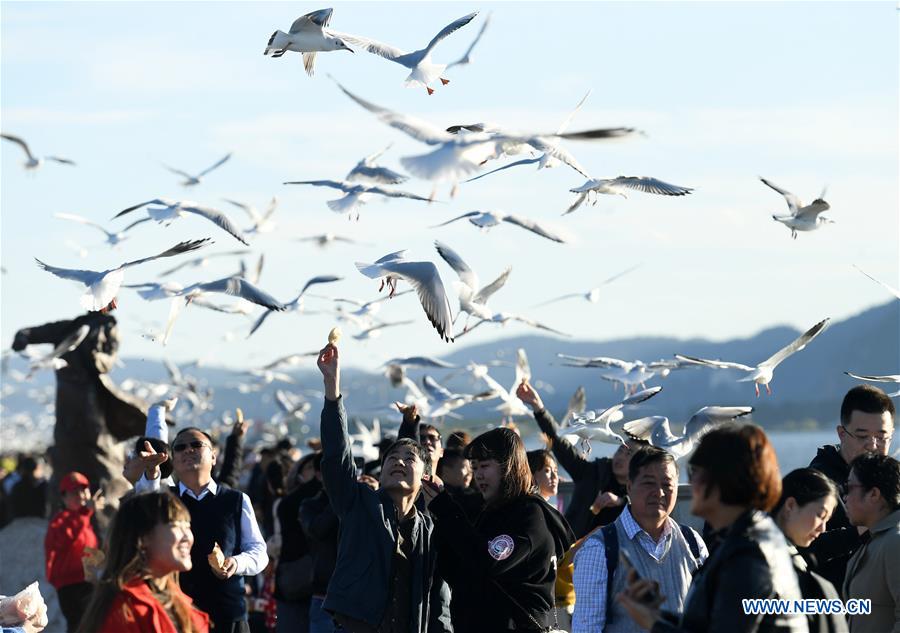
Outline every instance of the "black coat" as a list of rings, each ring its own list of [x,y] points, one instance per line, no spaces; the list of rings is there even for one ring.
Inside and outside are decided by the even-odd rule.
[[[812,554],[818,564],[816,572],[823,576],[841,592],[848,561],[862,543],[858,530],[850,523],[842,498],[839,499],[831,518],[826,526],[826,531],[814,540],[810,547],[802,551],[803,555]],[[819,448],[816,457],[810,462],[810,467],[819,470],[835,483],[843,494],[850,468],[841,455],[837,446],[829,445]]]
[[[282,543],[278,563],[296,561],[310,552],[310,547],[306,533],[302,529],[299,517],[300,508],[303,501],[316,495],[321,489],[321,483],[314,479],[298,486],[295,490],[283,497],[278,505],[276,515],[280,526]],[[277,573],[274,593],[275,599],[286,600]]]
[[[733,633],[804,633],[808,630],[805,616],[746,615],[742,607],[742,599],[762,598],[801,599],[797,577],[793,568],[791,550],[782,532],[768,515],[755,511],[748,511],[742,515],[728,528],[703,565],[695,572],[682,614],[663,613],[664,619],[656,622],[651,633],[704,633],[712,630]]]
[[[324,596],[327,590],[328,583],[334,571],[337,558],[338,540],[340,523],[338,518],[331,506],[326,492],[323,488],[314,496],[303,500],[299,509],[299,520],[307,541],[309,550],[313,557],[313,595]]]
[[[517,498],[498,507],[484,509],[473,518],[473,508],[466,510],[450,495],[445,492],[434,498],[429,507],[435,522],[439,548],[439,570],[452,589],[451,612],[455,631],[508,631],[513,620],[516,630],[535,630],[539,628],[532,619],[545,626],[553,623],[555,564],[574,541],[574,535],[562,515],[539,497],[531,495]]]
[[[605,508],[596,515],[589,509],[600,492],[611,492],[621,497],[625,497],[626,489],[613,475],[611,458],[600,458],[590,461],[584,458],[572,444],[560,436],[557,425],[553,417],[545,408],[533,414],[542,432],[550,438],[552,451],[561,467],[567,472],[574,482],[574,490],[565,510],[565,517],[577,538],[582,538],[597,527],[614,522],[622,512],[624,505]]]

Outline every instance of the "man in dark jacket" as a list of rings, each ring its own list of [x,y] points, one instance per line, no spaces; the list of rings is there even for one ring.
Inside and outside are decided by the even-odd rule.
[[[341,522],[338,556],[334,573],[329,583],[324,606],[349,633],[424,633],[437,630],[430,618],[439,610],[432,607],[432,595],[437,589],[433,581],[437,553],[432,542],[433,525],[431,519],[420,512],[415,505],[425,472],[425,450],[411,439],[399,439],[386,454],[380,475],[378,491],[359,481],[352,455],[340,387],[338,349],[331,343],[320,351],[317,364],[324,377],[325,400],[321,418],[322,464],[323,483],[333,508]],[[448,620],[442,630],[452,630]]]
[[[840,444],[820,447],[810,466],[825,474],[845,493],[851,462],[858,456],[868,452],[886,455],[893,435],[895,410],[893,402],[881,389],[868,385],[860,385],[848,391],[842,403],[839,424],[836,428]],[[817,572],[826,578],[838,589],[843,587],[847,563],[862,543],[859,530],[850,523],[842,497],[826,527],[826,531],[814,540],[808,551],[818,562]]]
[[[313,571],[312,576],[312,594],[309,611],[310,629],[319,632],[334,630],[331,618],[323,609],[328,584],[334,572],[337,559],[338,541],[340,522],[331,505],[327,493],[323,488],[316,495],[303,501],[299,510],[299,520],[307,541],[312,560]],[[317,453],[313,459],[316,480],[322,481],[321,464],[322,453]]]
[[[565,516],[577,539],[581,538],[596,528],[614,522],[625,507],[628,468],[631,452],[647,442],[630,439],[624,445],[620,446],[611,458],[600,458],[590,461],[584,458],[570,442],[560,436],[558,426],[550,412],[546,410],[538,393],[529,383],[523,382],[517,389],[517,396],[533,410],[535,419],[541,430],[551,440],[551,448],[559,463],[574,481],[574,490],[565,510]]]

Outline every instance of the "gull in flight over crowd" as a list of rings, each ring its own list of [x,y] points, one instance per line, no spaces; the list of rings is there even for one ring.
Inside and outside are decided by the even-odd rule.
[[[52,350],[47,354],[41,357],[34,358],[31,362],[29,372],[25,378],[30,379],[34,373],[42,369],[51,369],[56,370],[67,366],[67,362],[60,357],[77,348],[87,336],[91,330],[89,324],[84,324],[67,336]]]
[[[378,158],[394,145],[392,143],[383,149],[360,160],[352,170],[346,175],[345,180],[349,182],[360,182],[368,184],[381,185],[391,185],[400,184],[408,180],[408,176],[396,172],[386,167],[378,166],[376,162]]]
[[[887,290],[896,298],[900,299],[900,290],[867,273],[860,268],[854,264],[853,266],[861,273]]]
[[[875,382],[885,382],[897,384],[900,384],[900,375],[861,375],[848,372],[843,372],[849,376],[859,380]],[[890,397],[896,397],[900,396],[900,390],[887,394]]]
[[[401,65],[410,70],[405,82],[406,87],[424,87],[429,95],[435,92],[429,85],[439,79],[443,85],[447,85],[449,80],[440,76],[449,65],[434,63],[431,58],[433,48],[444,39],[473,20],[479,14],[475,12],[456,20],[444,27],[438,34],[433,37],[426,47],[412,52],[407,52],[386,44],[370,39],[353,35],[342,36],[352,44],[360,47],[369,52]]]
[[[27,159],[24,164],[25,169],[30,170],[36,169],[43,165],[44,161],[47,160],[67,165],[74,166],[75,162],[69,159],[56,156],[48,156],[40,158],[34,156],[30,150],[26,142],[21,138],[17,136],[6,134],[0,134],[3,139],[10,141],[20,146],[26,154]]]
[[[325,248],[334,243],[339,242],[351,244],[360,244],[362,243],[349,237],[337,234],[328,232],[320,234],[296,238],[296,241],[301,242],[313,242],[318,248]]]
[[[565,243],[566,239],[559,234],[543,226],[537,222],[518,215],[505,213],[500,211],[472,211],[431,227],[435,228],[447,225],[461,219],[467,219],[473,225],[485,232],[502,222],[506,222],[528,230],[542,237],[558,243]]]
[[[212,222],[230,234],[243,244],[249,246],[248,242],[242,233],[226,214],[214,208],[203,206],[191,201],[177,201],[165,198],[158,198],[140,203],[127,208],[115,215],[113,219],[120,217],[135,210],[145,207],[149,218],[167,226],[177,219],[193,213]]]
[[[288,50],[301,53],[305,70],[309,76],[313,76],[316,57],[317,53],[344,50],[354,53],[353,49],[345,43],[343,35],[328,29],[334,9],[330,8],[311,12],[300,17],[293,22],[287,34],[278,29],[273,33],[268,42],[263,54],[275,58],[282,57]]]
[[[639,392],[627,397],[617,404],[603,410],[591,410],[572,417],[572,422],[562,431],[567,436],[574,436],[581,439],[582,449],[589,455],[592,449],[591,442],[593,440],[615,445],[625,444],[625,437],[611,429],[610,425],[623,419],[623,409],[643,402],[653,397],[661,391],[662,387],[653,387]]]
[[[524,382],[530,381],[532,375],[525,350],[518,348],[515,369],[515,377],[512,385],[508,390],[489,375],[487,365],[474,363],[470,363],[467,368],[475,378],[483,380],[494,393],[503,402],[495,408],[504,415],[503,421],[512,420],[513,417],[529,415],[531,411],[516,395],[518,387]]]
[[[100,224],[78,215],[65,213],[55,213],[54,217],[94,227],[103,232],[106,237],[106,242],[113,248],[129,237],[125,233],[130,229],[136,225],[150,220],[150,218],[143,218],[129,225],[121,231],[113,233],[106,229]]]
[[[81,270],[60,268],[48,265],[41,261],[36,259],[39,266],[43,269],[58,277],[78,282],[86,286],[88,290],[81,296],[80,303],[81,307],[90,311],[98,311],[107,307],[113,302],[121,286],[126,268],[162,258],[171,257],[196,250],[210,243],[210,239],[205,239],[182,242],[156,255],[126,262],[115,268],[102,271]]]
[[[349,311],[343,310],[339,305],[337,309],[338,318],[344,320],[351,322],[364,329],[371,327],[374,323],[374,317],[380,310],[384,301],[393,298],[387,296],[365,302],[353,299],[343,298],[333,298],[334,303],[345,303],[356,307]],[[394,297],[406,295],[414,291],[408,290],[393,294]]]
[[[764,178],[760,177],[761,181],[766,185],[782,195],[787,203],[790,214],[786,215],[773,214],[772,218],[790,228],[792,238],[796,239],[798,231],[812,231],[834,221],[824,217],[820,217],[820,214],[830,209],[830,205],[824,200],[827,188],[823,189],[821,196],[805,207],[797,196],[785,190],[780,188]]]
[[[403,383],[405,376],[405,368],[410,367],[450,369],[455,369],[458,367],[451,364],[431,357],[419,356],[402,358],[394,358],[384,363],[385,370],[385,374],[389,379],[393,387],[399,387]]]
[[[612,276],[601,282],[599,286],[591,289],[585,293],[578,292],[565,294],[541,303],[535,305],[534,307],[541,307],[564,300],[572,298],[581,298],[593,304],[598,303],[601,295],[601,288],[615,280],[639,268],[643,264],[638,264]]]
[[[644,383],[657,375],[665,377],[674,369],[680,369],[690,363],[666,360],[662,360],[645,363],[641,360],[629,361],[608,357],[585,357],[573,356],[560,353],[556,356],[568,361],[562,365],[583,368],[600,368],[604,370],[600,373],[602,379],[621,384],[628,390],[634,394],[638,386],[644,387]]]
[[[479,289],[479,280],[476,274],[454,249],[436,240],[435,247],[438,253],[460,278],[452,284],[459,298],[459,311],[453,321],[463,312],[467,313],[467,317],[463,332],[467,331],[469,319],[473,316],[483,319],[491,319],[495,313],[487,307],[487,302],[492,295],[505,285],[511,272],[511,267],[507,267],[494,281]]]
[[[355,340],[360,341],[364,341],[378,338],[381,334],[381,330],[385,328],[396,326],[408,325],[414,322],[413,320],[403,320],[405,321],[389,322],[385,322],[374,325],[365,329],[358,333],[352,335]]]
[[[169,171],[185,178],[186,179],[180,183],[184,187],[197,185],[201,183],[203,177],[219,167],[229,160],[231,156],[230,152],[214,164],[196,175],[189,174],[184,171],[166,165],[162,165]]]
[[[496,393],[492,390],[476,394],[462,394],[452,392],[429,375],[425,375],[422,381],[426,395],[436,408],[430,410],[429,417],[438,418],[449,415],[455,410],[472,402],[497,397]]]
[[[246,237],[271,232],[276,228],[276,224],[270,219],[278,205],[277,197],[273,196],[265,212],[261,214],[254,206],[242,202],[229,199],[222,199],[226,202],[234,206],[243,210],[249,217],[253,224],[242,233]]]
[[[359,217],[359,208],[370,200],[374,194],[394,198],[404,198],[431,203],[431,199],[408,192],[387,189],[379,186],[330,180],[313,180],[311,181],[287,181],[282,184],[289,185],[308,185],[329,187],[342,191],[345,195],[340,198],[326,202],[327,206],[336,213],[347,213],[351,216],[355,210],[357,221]]]
[[[813,326],[789,344],[761,363],[754,367],[744,365],[739,363],[705,359],[679,354],[675,355],[676,359],[685,362],[722,369],[735,369],[743,371],[747,374],[744,378],[739,379],[739,382],[754,382],[757,398],[759,394],[759,385],[765,386],[767,394],[771,395],[769,384],[773,377],[775,368],[788,357],[802,349],[825,329],[830,319],[826,318]]]
[[[562,215],[566,215],[576,210],[588,199],[593,206],[597,203],[600,194],[618,195],[627,198],[626,191],[638,191],[646,193],[669,196],[682,196],[690,194],[694,189],[689,187],[675,185],[650,177],[630,177],[621,176],[611,179],[601,179],[591,178],[581,186],[571,189],[570,192],[579,194],[575,200]]]
[[[680,437],[671,432],[669,419],[662,416],[653,416],[625,423],[624,428],[625,433],[638,439],[648,441],[651,445],[665,450],[673,455],[678,460],[689,454],[703,435],[721,425],[752,413],[753,407],[736,407],[706,406],[697,411],[684,425],[684,431]]]
[[[485,18],[478,33],[462,57],[446,66],[447,69],[457,66],[466,66],[472,64],[472,53],[474,49],[479,42],[490,23],[491,16],[490,12]]]
[[[389,289],[389,298],[396,294],[396,284],[402,279],[412,285],[429,320],[443,341],[452,342],[454,338],[450,336],[453,317],[448,297],[436,266],[431,261],[410,261],[403,258],[404,250],[388,254],[371,264],[357,262],[356,267],[364,275],[372,279],[381,278],[380,292],[386,285]]]
[[[343,277],[332,275],[322,275],[313,277],[306,282],[298,294],[290,301],[284,304],[284,311],[299,312],[303,311],[303,304],[302,299],[306,291],[312,286],[320,284],[342,281]],[[272,312],[270,311],[265,311],[254,324],[247,336],[248,338],[258,330]]]

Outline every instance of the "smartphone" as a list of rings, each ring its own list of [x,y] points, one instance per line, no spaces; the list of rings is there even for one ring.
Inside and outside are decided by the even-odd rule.
[[[627,575],[630,571],[634,571],[638,580],[643,579],[637,571],[632,559],[629,553],[623,549],[619,549],[619,558],[620,564]],[[656,604],[658,596],[658,591],[655,589],[646,593],[640,601],[647,604]]]

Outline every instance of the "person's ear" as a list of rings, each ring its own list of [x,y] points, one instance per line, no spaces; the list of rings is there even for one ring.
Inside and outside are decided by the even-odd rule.
[[[843,441],[846,433],[846,430],[842,424],[838,424],[836,427],[836,431],[839,439],[841,441]]]
[[[798,506],[796,499],[794,497],[790,497],[785,501],[784,508],[785,511],[788,516],[792,515],[796,510]]]

